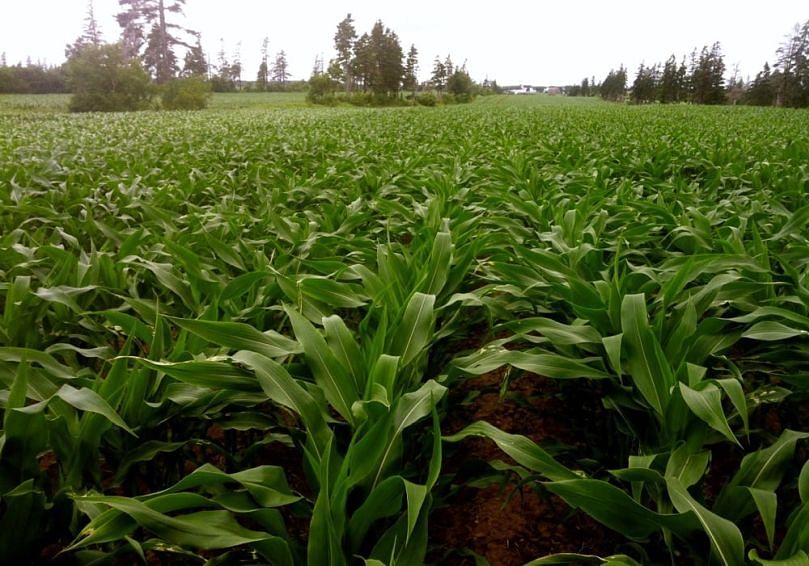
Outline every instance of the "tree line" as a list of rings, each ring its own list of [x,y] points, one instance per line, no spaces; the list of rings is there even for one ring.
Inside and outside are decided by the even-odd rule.
[[[310,81],[309,100],[318,103],[332,103],[340,99],[357,104],[384,104],[399,103],[406,99],[426,105],[433,105],[439,102],[468,102],[481,91],[470,77],[465,66],[455,67],[449,54],[443,60],[436,56],[430,81],[421,84],[418,79],[419,67],[419,51],[412,43],[406,55],[397,34],[378,19],[369,32],[358,35],[352,16],[350,12],[337,26],[334,38],[335,57],[331,59],[326,69],[316,62]]]
[[[628,100],[640,104],[650,103],[743,104],[763,106],[809,107],[809,20],[802,25],[796,25],[776,51],[776,60],[772,68],[767,62],[754,79],[744,82],[735,68],[729,80],[725,78],[727,69],[720,42],[715,43],[678,60],[674,55],[663,63],[658,63],[651,66],[641,63],[630,86],[628,83],[627,70],[621,65],[618,70],[611,70],[601,83],[596,83],[594,79],[583,79],[581,84],[565,87],[566,94],[574,96],[599,96],[607,100],[616,101]]]

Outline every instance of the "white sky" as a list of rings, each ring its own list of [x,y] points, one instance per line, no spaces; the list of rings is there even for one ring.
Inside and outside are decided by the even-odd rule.
[[[494,78],[501,84],[565,85],[577,83],[587,75],[601,80],[610,69],[622,63],[630,70],[630,81],[638,64],[662,62],[673,52],[678,58],[694,49],[720,40],[729,72],[738,62],[742,77],[754,76],[766,61],[773,62],[776,47],[795,25],[809,19],[809,3],[805,0],[771,0],[767,3],[732,0],[684,0],[664,2],[648,0],[588,0],[547,2],[542,0],[450,1],[401,0],[396,3],[366,0],[327,1],[323,0],[188,0],[183,25],[201,32],[208,56],[214,60],[222,37],[229,55],[240,41],[244,80],[255,79],[263,36],[269,37],[271,54],[285,49],[293,78],[308,78],[316,56],[322,53],[326,62],[333,56],[333,36],[337,25],[350,11],[359,34],[370,29],[377,18],[399,35],[405,52],[413,42],[419,51],[421,78],[428,79],[434,57],[449,54],[458,65],[465,60],[474,79]],[[64,47],[81,33],[88,0],[0,0],[0,52],[5,52],[10,64],[30,58],[56,65],[64,60]],[[118,10],[118,0],[94,0],[96,15],[106,41],[117,40],[120,31],[113,17]]]

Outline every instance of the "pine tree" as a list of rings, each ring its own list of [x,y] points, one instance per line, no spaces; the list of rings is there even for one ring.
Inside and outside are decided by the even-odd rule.
[[[443,62],[436,56],[434,60],[433,69],[431,77],[431,82],[433,87],[441,93],[446,85],[447,75],[447,70]]]
[[[182,75],[186,77],[194,77],[207,78],[209,73],[208,63],[201,43],[201,36],[197,32],[195,45],[186,52],[184,60]]]
[[[675,56],[671,55],[669,59],[665,62],[661,76],[658,94],[658,100],[662,103],[673,103],[679,101],[679,89],[678,68]]]
[[[166,81],[177,75],[177,57],[174,51],[177,46],[192,48],[180,35],[195,33],[169,20],[172,14],[178,17],[183,15],[183,10],[186,0],[118,0],[122,10],[116,17],[122,31],[122,40],[125,56],[131,59],[139,56],[158,84]],[[149,30],[147,35],[145,29]]]
[[[284,49],[276,54],[275,60],[272,69],[272,80],[280,85],[283,90],[289,77],[287,58]]]
[[[269,79],[268,52],[269,41],[267,37],[265,37],[262,42],[261,57],[261,61],[257,75],[256,86],[259,90],[263,91],[267,90]]]
[[[238,42],[232,57],[232,61],[230,65],[230,77],[238,90],[242,90],[241,77],[242,72],[241,53],[241,42]]]
[[[701,51],[692,75],[693,95],[693,102],[700,104],[721,104],[725,102],[726,98],[724,79],[725,64],[720,44],[716,42],[710,47],[704,46]]]
[[[404,75],[403,88],[408,91],[412,92],[413,96],[415,95],[418,84],[418,52],[415,45],[411,44],[407,57],[405,65],[405,71]]]
[[[601,97],[607,100],[618,101],[622,100],[626,93],[627,74],[625,69],[622,64],[618,71],[611,70],[600,86],[600,93]]]
[[[648,103],[656,100],[658,87],[657,72],[657,67],[645,67],[642,62],[635,79],[633,83],[631,97],[634,102],[639,103]]]
[[[781,106],[796,107],[809,106],[809,20],[801,26],[796,25],[793,32],[777,50],[778,59],[775,66],[778,73],[776,83],[776,105]]]
[[[336,80],[343,82],[346,93],[354,88],[354,84],[352,59],[355,53],[355,45],[357,38],[356,32],[351,14],[350,13],[338,24],[334,39],[334,45],[337,55],[330,65],[330,75]]]
[[[452,60],[449,54],[445,57],[444,65],[445,73],[447,78],[453,75],[455,71]]]
[[[747,90],[743,99],[745,103],[757,106],[772,106],[775,102],[775,90],[773,86],[771,71],[769,64],[766,61],[763,68],[756,76]]]
[[[99,46],[103,43],[100,29],[94,14],[94,5],[92,0],[88,2],[84,26],[82,34],[73,44],[66,47],[65,53],[68,58],[74,53],[89,45],[95,46]]]

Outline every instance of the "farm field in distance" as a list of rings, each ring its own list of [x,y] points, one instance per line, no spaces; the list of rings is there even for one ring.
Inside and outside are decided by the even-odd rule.
[[[64,97],[0,97],[0,556],[10,563],[101,564],[525,564],[809,564],[809,111],[776,108],[625,105],[549,96],[491,96],[460,106],[373,109],[307,107],[301,95],[216,95],[208,111],[67,115]]]

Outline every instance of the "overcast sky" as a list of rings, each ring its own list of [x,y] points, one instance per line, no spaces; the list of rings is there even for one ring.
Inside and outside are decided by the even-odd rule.
[[[647,0],[579,0],[575,2],[530,0],[494,0],[454,2],[435,0],[406,0],[394,3],[366,0],[282,0],[188,0],[183,25],[201,32],[205,49],[214,60],[222,38],[228,53],[232,53],[240,41],[244,80],[255,79],[263,36],[269,38],[271,54],[285,49],[293,78],[308,78],[316,57],[321,53],[326,61],[333,56],[333,37],[337,23],[350,11],[359,34],[369,30],[378,18],[399,35],[405,53],[412,42],[420,53],[421,78],[428,79],[434,57],[450,54],[457,65],[465,61],[474,79],[494,78],[501,84],[566,85],[593,75],[600,81],[610,69],[622,63],[630,69],[630,80],[640,62],[655,63],[674,53],[678,58],[696,48],[720,40],[729,71],[738,63],[743,77],[756,75],[765,61],[773,62],[775,49],[795,24],[809,19],[808,0],[772,0],[768,3],[721,0],[685,0],[662,2]],[[64,47],[81,33],[88,0],[0,0],[0,52],[5,52],[10,64],[30,59],[58,65],[64,58]],[[106,41],[116,40],[120,31],[113,17],[118,10],[118,0],[94,0],[96,15]]]

